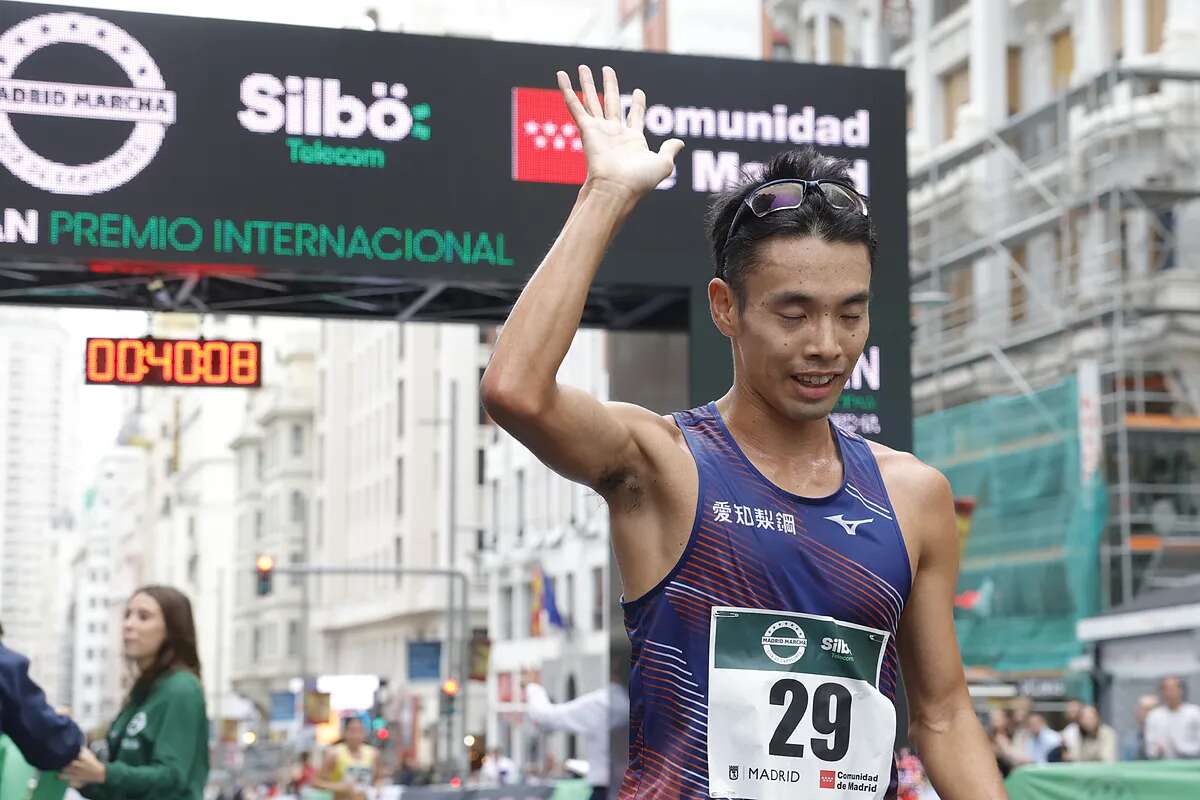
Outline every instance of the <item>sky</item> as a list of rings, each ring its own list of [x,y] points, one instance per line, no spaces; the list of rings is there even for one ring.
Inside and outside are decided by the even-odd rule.
[[[335,0],[205,0],[201,2],[190,0],[63,0],[72,6],[193,16],[213,18],[284,23],[328,27],[350,26],[360,21],[359,10],[368,4]]]

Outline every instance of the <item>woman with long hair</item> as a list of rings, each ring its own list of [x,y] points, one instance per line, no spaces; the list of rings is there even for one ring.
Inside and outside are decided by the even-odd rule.
[[[187,596],[172,587],[147,585],[137,590],[128,601],[122,626],[124,654],[136,667],[137,679],[109,731],[107,764],[86,749],[61,774],[93,800],[201,800],[209,771],[208,726],[192,608]]]

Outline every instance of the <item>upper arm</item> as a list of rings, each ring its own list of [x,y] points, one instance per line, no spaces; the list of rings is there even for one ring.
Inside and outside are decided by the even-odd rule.
[[[918,535],[918,559],[914,567],[913,583],[900,624],[898,642],[911,719],[926,722],[948,719],[969,698],[953,620],[953,598],[958,576],[959,544],[951,487],[941,473],[914,460],[906,468],[902,492],[893,492],[892,497],[904,497],[908,512],[902,520],[911,535]]]
[[[518,398],[503,395],[490,388],[486,377],[481,389],[484,405],[493,420],[512,435],[549,467],[566,478],[587,485],[606,497],[648,466],[645,444],[656,432],[665,430],[668,424],[662,417],[642,407],[625,403],[603,402],[577,387],[557,385],[540,397]]]
[[[84,735],[72,720],[57,713],[48,703],[42,690],[28,675],[28,660],[8,651],[2,657],[0,683],[6,696],[0,699],[0,711],[3,721],[0,731],[9,735],[27,761],[34,767],[44,770],[62,769],[76,758],[84,744]]]

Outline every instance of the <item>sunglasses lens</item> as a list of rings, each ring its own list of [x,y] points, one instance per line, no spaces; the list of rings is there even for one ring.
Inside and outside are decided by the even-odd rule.
[[[788,208],[798,208],[804,199],[805,189],[802,184],[778,184],[766,188],[758,192],[750,198],[749,203],[751,209],[755,215],[760,217],[777,210]]]
[[[839,210],[857,210],[861,209],[860,201],[844,188],[834,184],[822,183],[820,187],[823,194],[830,206]]]

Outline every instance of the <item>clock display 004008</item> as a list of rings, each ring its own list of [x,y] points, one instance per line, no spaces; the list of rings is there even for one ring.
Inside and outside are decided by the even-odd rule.
[[[257,387],[261,385],[261,342],[241,340],[130,338],[92,337],[87,339],[85,363],[85,383],[90,384],[165,386]]]

